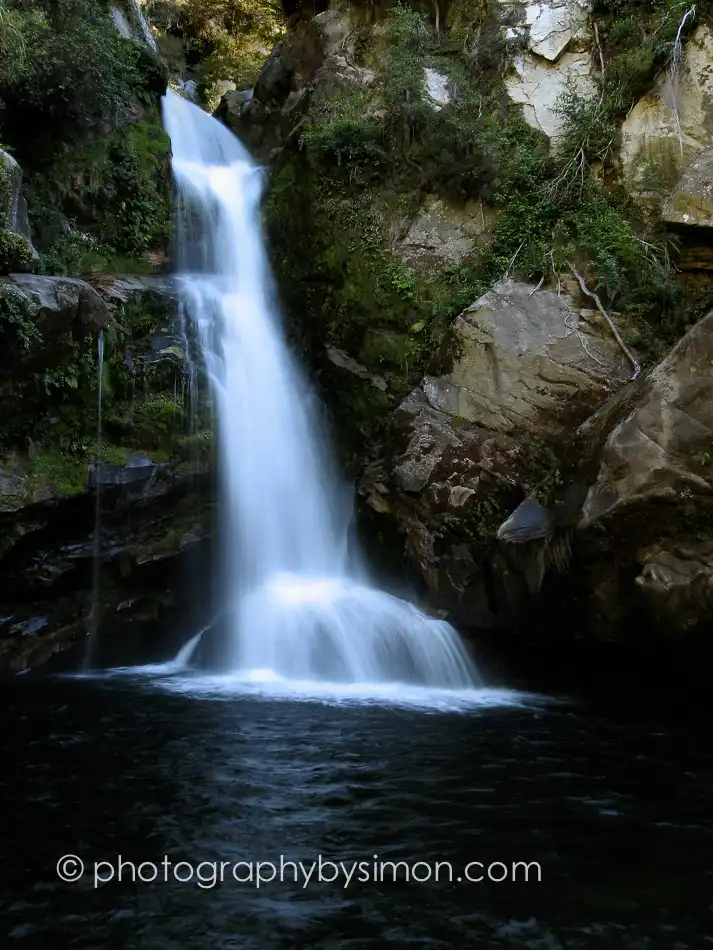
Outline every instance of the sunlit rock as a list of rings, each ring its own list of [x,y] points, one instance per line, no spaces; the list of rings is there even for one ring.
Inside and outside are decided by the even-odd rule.
[[[684,174],[664,206],[663,217],[666,223],[705,228],[713,227],[713,148],[706,148],[696,159]]]
[[[439,110],[450,102],[450,95],[448,89],[448,77],[431,68],[424,68],[424,75],[428,99],[435,110]]]
[[[570,46],[573,40],[587,39],[588,34],[587,23],[591,5],[588,0],[565,0],[565,2],[549,2],[543,0],[526,5],[525,23],[529,29],[529,39],[528,46],[531,52],[550,61],[556,61]]]
[[[506,79],[507,92],[514,103],[523,104],[523,115],[528,124],[547,135],[551,140],[556,138],[562,129],[563,119],[557,112],[558,102],[570,83],[582,96],[593,96],[597,88],[590,73],[590,57],[588,53],[565,52],[555,63],[526,51],[516,56],[513,62],[514,71]]]
[[[422,386],[432,408],[502,433],[546,430],[549,434],[571,424],[575,414],[583,418],[606,396],[630,378],[632,368],[601,317],[593,310],[575,309],[573,300],[566,294],[505,279],[454,320],[446,346],[455,354],[451,371],[441,377],[425,376]],[[570,404],[566,419],[561,412],[564,403]]]

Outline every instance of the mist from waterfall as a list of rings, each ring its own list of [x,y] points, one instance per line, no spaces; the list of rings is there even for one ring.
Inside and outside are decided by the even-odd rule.
[[[352,514],[351,495],[337,478],[321,432],[315,398],[286,344],[260,225],[263,172],[228,128],[169,89],[163,104],[165,127],[171,139],[176,196],[175,270],[183,323],[196,345],[192,357],[208,377],[215,410],[221,471],[221,523],[226,584],[223,596],[229,631],[223,650],[223,667],[254,681],[277,679],[349,683],[402,683],[454,688],[479,686],[479,676],[452,626],[426,615],[410,604],[374,588],[362,570],[349,563],[346,537]]]

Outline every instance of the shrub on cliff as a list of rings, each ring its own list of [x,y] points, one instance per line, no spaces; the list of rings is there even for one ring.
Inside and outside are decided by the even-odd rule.
[[[115,116],[118,111],[161,85],[160,67],[140,46],[120,36],[104,3],[93,0],[3,0],[3,15],[5,26],[0,43],[11,55],[0,56],[1,123],[6,137],[22,155],[28,155],[40,145],[52,149],[60,143],[73,140]]]
[[[25,189],[36,243],[41,251],[53,250],[44,268],[66,273],[81,271],[77,241],[71,235],[80,235],[83,250],[100,244],[108,267],[120,255],[136,256],[167,241],[169,213],[169,143],[161,128],[157,101],[167,85],[164,67],[146,48],[119,35],[106,0],[0,0],[0,113],[2,136],[12,147],[25,172]],[[99,256],[81,254],[85,267],[98,264]]]

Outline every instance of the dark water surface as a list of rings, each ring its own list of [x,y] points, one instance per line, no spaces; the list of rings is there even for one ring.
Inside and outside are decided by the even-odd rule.
[[[501,948],[643,950],[700,950],[713,944],[713,784],[708,729],[700,723],[663,724],[650,716],[606,716],[561,702],[436,711],[394,706],[168,692],[131,680],[19,679],[3,687],[1,807],[4,827],[0,876],[0,948],[235,950],[246,948]],[[300,882],[238,883],[230,875],[234,862],[327,861],[374,861],[452,862],[454,882],[368,881]],[[540,862],[542,879],[473,883],[455,880],[469,862]],[[93,887],[93,862],[117,863],[119,854],[126,861],[155,863],[160,879],[153,884],[122,880]],[[196,877],[182,884],[170,875],[176,862],[230,862],[222,884],[201,888]],[[79,883],[63,883],[56,875],[57,860],[67,853],[82,858],[87,871]],[[200,872],[210,884],[209,865]]]

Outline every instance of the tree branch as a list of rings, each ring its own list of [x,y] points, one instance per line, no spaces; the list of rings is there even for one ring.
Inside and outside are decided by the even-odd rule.
[[[618,344],[631,364],[634,372],[631,381],[638,379],[641,373],[641,367],[632,354],[624,342],[619,332],[611,318],[603,306],[597,294],[588,288],[583,278],[570,261],[569,265],[570,269],[578,281],[582,292],[592,299],[595,303],[599,312],[604,318],[612,332]]]

